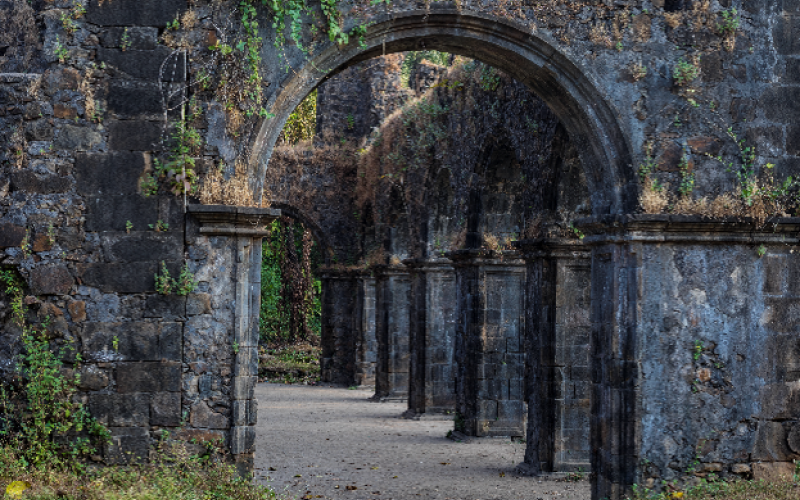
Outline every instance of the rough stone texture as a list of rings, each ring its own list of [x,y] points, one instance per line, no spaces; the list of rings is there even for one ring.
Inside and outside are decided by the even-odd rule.
[[[376,314],[376,281],[374,277],[365,275],[360,277],[359,282],[358,303],[357,310],[359,317],[357,333],[358,336],[355,343],[356,357],[356,386],[374,387],[375,383],[377,359]]]
[[[378,346],[376,370],[375,398],[386,401],[407,399],[409,386],[410,352],[409,322],[410,318],[410,282],[407,269],[382,266],[376,269],[376,334]]]
[[[356,344],[357,340],[354,334],[358,329],[356,309],[359,292],[358,276],[352,272],[339,272],[332,270],[325,270],[321,276],[322,282],[322,352],[320,361],[321,367],[321,380],[337,384],[349,385],[355,385],[357,376]]]
[[[411,269],[411,276],[410,341],[411,345],[410,364],[409,409],[414,416],[430,413],[452,413],[455,409],[456,398],[455,383],[456,379],[454,355],[456,340],[456,280],[454,271],[448,262],[405,262]]]
[[[525,266],[516,256],[506,256],[501,260],[481,257],[477,252],[463,251],[451,254],[456,269],[458,296],[456,360],[457,364],[456,393],[456,429],[470,436],[502,436],[521,437],[525,435],[525,389],[524,385],[525,355],[523,348]]]
[[[201,401],[217,413],[232,417],[232,402],[252,400],[251,349],[235,356],[233,342],[252,349],[253,323],[247,312],[257,310],[255,263],[259,238],[200,234],[184,225],[184,213],[162,196],[146,199],[138,192],[141,175],[152,166],[148,141],[122,141],[113,123],[120,120],[154,122],[164,117],[163,91],[181,90],[182,71],[171,71],[164,86],[153,78],[154,59],[165,56],[157,41],[159,30],[189,6],[183,1],[92,1],[71,35],[63,31],[60,3],[4,2],[0,18],[9,20],[0,41],[0,220],[3,266],[18,269],[38,299],[64,311],[67,299],[85,302],[88,323],[148,324],[143,315],[159,260],[121,261],[102,238],[123,236],[129,220],[139,232],[162,218],[178,236],[170,265],[189,263],[211,305],[186,318],[173,314],[183,331],[181,362],[109,360],[95,364],[110,380],[102,390],[119,395],[143,393],[182,392],[182,412]],[[298,50],[278,51],[271,23],[262,21],[264,104],[276,117],[263,121],[250,146],[250,179],[263,180],[276,137],[297,102],[326,77],[370,56],[413,49],[453,50],[494,64],[541,96],[576,145],[589,194],[585,207],[595,215],[635,213],[638,193],[636,169],[650,153],[661,161],[654,177],[675,187],[680,186],[680,150],[692,155],[696,197],[736,188],[736,175],[702,155],[708,149],[734,159],[737,149],[718,128],[718,116],[755,146],[757,164],[776,163],[776,176],[797,175],[796,120],[798,108],[797,66],[800,12],[797,2],[712,3],[708,12],[696,12],[694,2],[629,2],[624,20],[614,2],[551,2],[524,9],[501,9],[496,2],[458,4],[437,1],[421,11],[418,1],[394,0],[389,14],[382,5],[347,10],[341,19],[345,30],[372,20],[364,37],[337,51],[325,41],[308,56]],[[595,499],[622,497],[633,483],[677,477],[699,449],[708,468],[738,474],[753,454],[780,465],[796,454],[797,393],[795,255],[765,234],[754,236],[752,227],[745,236],[689,241],[638,242],[595,238],[592,251],[592,463]],[[494,192],[453,194],[453,199],[495,209],[455,214],[469,219],[469,240],[478,241],[482,224],[510,234],[521,221],[517,193],[519,182],[504,178],[514,171],[508,143],[496,154],[474,137],[465,134],[463,153],[473,160],[453,179],[471,179],[477,162],[494,174]],[[411,217],[400,217],[364,236],[363,250],[381,247],[389,256],[427,258],[435,243],[417,222],[447,219],[447,215],[416,214],[411,206]],[[104,451],[109,462],[147,457],[151,428],[112,427],[115,442]],[[211,17],[205,6],[198,5],[197,24],[180,35],[190,42],[189,58],[208,52]],[[670,77],[679,60],[700,56],[702,73],[689,94]],[[253,446],[250,426],[238,426],[221,434],[245,462]],[[727,39],[715,30],[723,7],[739,6],[743,21],[735,36]],[[338,184],[334,164],[326,169],[327,192],[354,186],[358,171],[350,163]],[[17,334],[4,311],[1,349],[4,367],[11,365]],[[347,234],[361,222],[346,203],[327,224]],[[67,340],[77,339],[88,329],[70,310],[58,332]],[[20,248],[28,232],[32,242],[51,228],[56,240],[52,247]],[[372,209],[408,215],[401,192],[394,204],[382,199]],[[225,136],[223,119],[197,125],[204,136]],[[223,157],[218,146],[200,154],[198,160],[215,164]],[[316,200],[316,214],[331,213],[324,198]],[[631,73],[637,63],[650,69],[641,80]],[[340,235],[333,249],[358,247]],[[562,183],[537,185],[542,192],[558,192]],[[762,242],[769,248],[762,260],[751,246]],[[340,262],[357,263],[359,254],[339,254]],[[529,184],[555,177],[525,173]],[[437,183],[437,174],[408,186]],[[99,66],[98,55],[119,64]],[[651,233],[655,240],[668,230],[661,226]],[[342,108],[337,115],[346,122],[350,109]],[[140,72],[129,61],[145,60]],[[200,62],[186,69],[195,77]],[[149,374],[168,371],[156,382]],[[694,225],[685,232],[706,234]],[[555,209],[542,203],[532,211]],[[582,404],[575,385],[573,403]],[[419,80],[436,79],[433,70]],[[361,134],[371,121],[360,120]],[[434,207],[427,198],[418,205]]]

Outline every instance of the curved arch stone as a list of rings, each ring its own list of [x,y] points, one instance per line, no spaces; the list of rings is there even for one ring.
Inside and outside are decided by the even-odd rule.
[[[381,19],[369,28],[362,43],[352,43],[343,47],[332,46],[322,52],[282,85],[275,95],[271,110],[275,117],[264,122],[253,146],[254,187],[260,194],[267,166],[275,143],[289,115],[305,96],[328,77],[356,63],[386,53],[426,49],[434,49],[474,58],[488,63],[506,72],[532,89],[549,106],[566,128],[572,140],[585,146],[580,154],[591,193],[593,212],[597,214],[633,212],[637,202],[637,189],[629,141],[617,122],[617,113],[585,71],[567,55],[559,51],[544,36],[534,35],[515,23],[464,10],[441,9],[434,12],[412,11]]]

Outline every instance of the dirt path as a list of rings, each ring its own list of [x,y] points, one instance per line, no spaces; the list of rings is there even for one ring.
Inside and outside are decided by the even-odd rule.
[[[491,439],[468,443],[457,443],[445,438],[453,423],[448,421],[410,421],[398,417],[406,408],[405,404],[367,402],[372,392],[337,388],[260,384],[256,390],[259,406],[256,465],[256,478],[268,484],[283,496],[290,498],[413,500],[423,499],[492,500],[536,499],[589,500],[589,481],[571,482],[545,481],[516,475],[513,468],[522,461],[525,445],[504,439]]]

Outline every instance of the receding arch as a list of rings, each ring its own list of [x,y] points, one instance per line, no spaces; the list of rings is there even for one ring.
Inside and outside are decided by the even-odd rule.
[[[326,233],[314,220],[300,208],[284,203],[272,203],[271,207],[281,210],[281,214],[303,224],[312,234],[314,238],[319,245],[326,264],[329,264],[331,260],[335,255],[335,250],[330,239]]]
[[[443,9],[432,11],[412,11],[382,18],[369,27],[362,43],[355,42],[343,47],[331,46],[310,61],[283,85],[271,108],[274,118],[264,122],[254,143],[251,167],[256,175],[254,183],[259,195],[268,163],[275,143],[289,115],[305,96],[329,76],[361,61],[387,53],[427,49],[434,49],[478,59],[502,70],[526,85],[544,101],[564,125],[574,143],[583,145],[580,155],[591,196],[593,214],[631,213],[637,205],[637,186],[630,145],[617,120],[615,111],[582,69],[543,37],[513,22],[465,10]]]

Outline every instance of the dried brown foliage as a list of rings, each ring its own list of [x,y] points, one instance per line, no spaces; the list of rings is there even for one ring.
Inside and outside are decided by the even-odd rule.
[[[263,207],[268,206],[270,196],[266,192],[260,205],[254,198],[245,167],[242,166],[237,168],[237,173],[226,180],[220,170],[213,170],[204,177],[198,192],[198,196],[202,204],[214,204],[244,206],[259,206]]]

